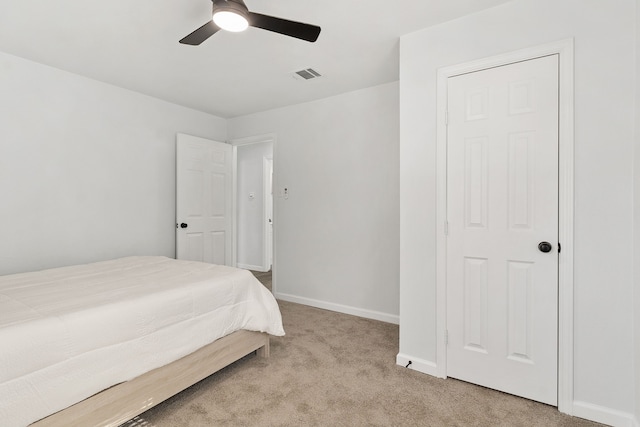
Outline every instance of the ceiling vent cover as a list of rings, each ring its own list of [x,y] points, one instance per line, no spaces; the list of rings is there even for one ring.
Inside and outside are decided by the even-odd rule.
[[[293,73],[293,75],[296,79],[303,80],[308,80],[315,79],[321,77],[321,74],[319,73],[315,70],[311,68],[305,68],[307,69],[300,70]]]

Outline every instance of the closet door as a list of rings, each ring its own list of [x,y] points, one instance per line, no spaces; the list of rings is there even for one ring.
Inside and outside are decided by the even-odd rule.
[[[449,232],[447,240],[447,375],[453,377],[553,405],[557,403],[558,274],[558,57],[554,55],[448,78],[447,173],[447,216]]]

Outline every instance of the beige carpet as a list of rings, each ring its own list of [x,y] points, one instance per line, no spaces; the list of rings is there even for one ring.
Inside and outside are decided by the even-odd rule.
[[[272,291],[272,271],[270,270],[266,272],[264,272],[252,271],[252,274],[266,287],[271,291]]]
[[[560,414],[555,408],[452,379],[442,380],[395,365],[395,357],[398,350],[398,326],[331,312],[291,303],[280,302],[287,336],[272,339],[271,357],[267,360],[250,355],[127,423],[127,427],[223,426],[545,426],[594,426],[598,424]]]

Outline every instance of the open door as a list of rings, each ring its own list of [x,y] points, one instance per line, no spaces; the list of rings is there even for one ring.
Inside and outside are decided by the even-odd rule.
[[[233,154],[232,145],[183,134],[177,134],[176,195],[176,259],[200,261],[223,265],[233,265],[232,221],[233,217],[233,191],[232,174]]]

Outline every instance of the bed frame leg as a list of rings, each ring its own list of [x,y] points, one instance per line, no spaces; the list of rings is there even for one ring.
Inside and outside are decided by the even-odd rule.
[[[256,351],[257,356],[264,358],[269,358],[270,356],[270,345],[268,336],[263,347],[259,347]]]

